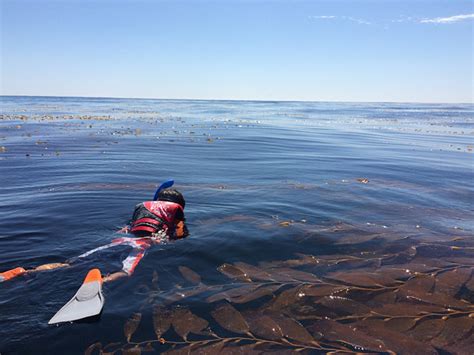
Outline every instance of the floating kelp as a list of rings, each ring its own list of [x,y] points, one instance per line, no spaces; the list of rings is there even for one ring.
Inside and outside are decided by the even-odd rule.
[[[125,337],[127,340],[127,342],[130,342],[130,339],[137,329],[142,317],[142,313],[134,313],[126,322],[124,326],[124,333]]]
[[[234,299],[253,292],[253,291],[257,289],[262,285],[258,284],[247,284],[240,287],[232,288],[222,292],[216,293],[206,299],[206,301],[210,303],[223,300],[226,300],[230,302]]]
[[[93,354],[95,350],[97,350],[101,352],[102,346],[103,345],[99,342],[92,344],[86,349],[84,353],[85,355],[89,355]]]
[[[234,266],[241,270],[249,277],[254,281],[274,281],[274,280],[270,274],[262,269],[246,263],[242,262],[237,262],[233,264],[235,265]]]
[[[172,291],[160,294],[159,295],[163,301],[163,304],[169,305],[186,298],[200,294],[205,292],[209,290],[209,287],[200,283],[198,286],[179,290],[175,291]]]
[[[308,345],[319,346],[319,345],[315,340],[309,333],[302,324],[295,320],[291,318],[277,314],[273,313],[267,314],[272,318],[279,327],[284,337],[291,341],[296,341],[299,343]]]
[[[240,334],[249,334],[250,329],[246,321],[240,312],[239,312],[232,306],[228,303],[223,303],[215,308],[211,313],[212,316],[217,322],[220,326],[229,331]]]
[[[252,282],[252,281],[246,273],[242,270],[235,266],[228,264],[223,264],[217,269],[221,272],[227,276],[233,279],[235,279],[242,282]]]
[[[164,307],[158,305],[154,307],[153,312],[153,321],[154,331],[156,335],[157,339],[160,339],[164,333],[166,333],[171,326],[171,311],[167,309]]]
[[[217,354],[277,352],[282,353],[343,353],[366,352],[387,354],[402,353],[436,354],[438,352],[465,353],[474,346],[474,269],[472,241],[463,239],[463,255],[456,255],[456,250],[438,240],[432,244],[410,239],[398,241],[392,251],[388,245],[382,251],[372,252],[354,249],[353,253],[324,255],[297,254],[287,260],[265,261],[255,265],[241,261],[223,264],[217,267],[217,274],[226,281],[216,283],[215,275],[209,280],[203,279],[202,275],[186,266],[176,267],[183,279],[176,287],[166,290],[161,289],[156,271],[151,276],[151,285],[142,287],[146,299],[140,309],[144,316],[151,314],[155,338],[137,342],[131,341],[139,326],[144,327],[148,322],[141,323],[141,313],[134,313],[126,322],[124,328],[125,342],[105,345],[96,342],[86,349],[85,354],[121,352],[127,354],[154,351],[176,354],[186,353]],[[440,258],[428,257],[430,249],[447,257]],[[202,306],[197,312],[192,308],[196,301]]]
[[[195,334],[202,334],[203,330],[208,326],[208,322],[192,313],[189,309],[181,308],[177,308],[172,312],[171,319],[171,323],[176,333],[186,341],[188,334],[192,333]]]
[[[179,268],[178,268],[182,276],[188,281],[193,284],[199,284],[201,281],[201,276],[189,268],[185,266],[179,266]]]
[[[314,274],[298,270],[287,268],[276,268],[271,270],[272,277],[275,281],[286,282],[292,282],[297,281],[295,282],[318,283],[323,282],[316,276]]]
[[[460,291],[463,286],[472,278],[473,272],[472,268],[455,268],[455,269],[437,274],[434,290],[435,293],[445,294],[453,297],[457,295]]]
[[[325,276],[325,280],[335,281],[346,285],[350,285],[371,288],[377,289],[381,286],[385,286],[380,284],[376,277],[373,276],[376,274],[369,274],[362,272],[336,272],[334,273],[330,273]],[[393,282],[388,282],[392,285],[397,282],[394,280],[390,280]]]
[[[360,332],[355,326],[341,324],[335,321],[329,320],[322,320],[313,324],[309,329],[313,336],[321,341],[343,345],[349,349],[358,352],[377,352],[375,353],[385,352],[389,350],[382,341],[373,338],[364,333]]]
[[[430,344],[424,343],[415,339],[409,335],[395,331],[390,330],[384,327],[376,326],[372,323],[362,321],[356,323],[358,333],[364,334],[365,333],[373,339],[379,339],[387,350],[389,350],[391,354],[395,353],[400,354],[431,354],[435,355],[439,353]]]
[[[247,312],[244,316],[246,320],[249,325],[251,333],[258,337],[262,338],[276,341],[282,339],[284,335],[278,323],[274,321],[271,317],[267,315],[254,312]]]
[[[271,296],[273,297],[275,291],[276,291],[282,286],[277,284],[275,285],[276,284],[272,285],[265,285],[260,287],[256,290],[252,292],[236,297],[231,298],[230,301],[236,304],[246,303],[254,301],[266,296]]]
[[[416,327],[414,323],[411,327],[407,327],[399,330],[404,331],[413,338],[424,342],[428,342],[437,336],[441,333],[446,323],[446,321],[442,319],[427,319],[421,322]],[[391,330],[396,330],[395,328]]]

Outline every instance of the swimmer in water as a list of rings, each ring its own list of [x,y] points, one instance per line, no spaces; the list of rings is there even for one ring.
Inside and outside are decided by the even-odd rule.
[[[70,266],[75,261],[86,257],[96,252],[119,245],[126,245],[132,247],[132,251],[122,263],[122,269],[103,278],[103,282],[107,282],[116,280],[120,278],[132,275],[136,267],[144,256],[147,250],[153,245],[169,240],[174,240],[184,238],[189,235],[185,222],[184,210],[185,206],[185,201],[183,195],[176,189],[167,188],[159,191],[157,201],[147,201],[136,205],[130,224],[119,231],[120,233],[133,234],[134,237],[122,237],[114,239],[111,243],[94,249],[82,254],[63,263],[55,263],[45,264],[32,269],[26,270],[20,267],[0,273],[0,282],[8,280],[23,274],[66,267]]]

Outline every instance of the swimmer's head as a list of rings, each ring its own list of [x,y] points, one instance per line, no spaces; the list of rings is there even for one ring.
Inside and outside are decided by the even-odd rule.
[[[185,200],[182,194],[178,190],[169,188],[161,191],[158,196],[158,200],[161,201],[173,202],[181,206],[183,210],[178,209],[174,216],[175,221],[175,225],[174,232],[171,237],[173,239],[179,239],[187,237],[190,234],[185,223],[185,219],[183,211],[185,207]]]
[[[159,192],[158,199],[160,201],[164,201],[173,202],[179,204],[184,210],[185,206],[185,200],[183,196],[178,190],[169,188],[163,190]]]

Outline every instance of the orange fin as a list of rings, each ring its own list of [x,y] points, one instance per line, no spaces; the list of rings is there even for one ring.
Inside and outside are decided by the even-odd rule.
[[[99,269],[91,269],[88,273],[81,286],[73,297],[49,320],[48,324],[54,324],[64,322],[69,322],[73,321],[98,315],[102,310],[105,300],[102,291],[102,277]]]
[[[100,270],[96,268],[97,269],[91,269],[86,276],[83,283],[87,283],[97,281],[101,283],[102,283],[102,276]]]
[[[9,280],[17,276],[19,276],[27,272],[26,271],[25,269],[21,267],[19,267],[0,273],[0,282]]]

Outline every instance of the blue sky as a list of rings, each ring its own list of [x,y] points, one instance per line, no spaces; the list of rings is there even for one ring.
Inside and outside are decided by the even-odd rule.
[[[473,37],[474,9],[471,1],[441,0],[419,0],[401,1],[379,0],[275,1],[132,1],[110,0],[81,1],[1,0],[1,70],[0,95],[32,95],[212,99],[343,101],[460,102],[473,102]]]

